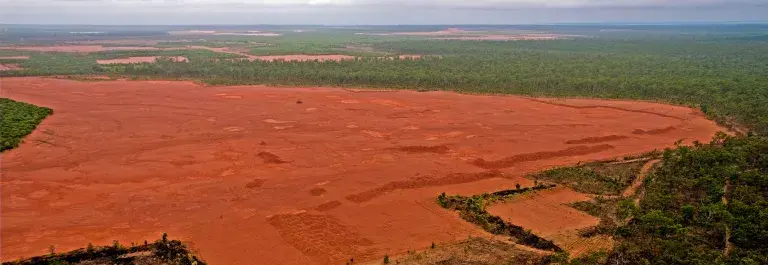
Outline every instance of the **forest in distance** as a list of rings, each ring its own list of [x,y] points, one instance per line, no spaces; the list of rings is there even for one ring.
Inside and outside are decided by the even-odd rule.
[[[558,97],[586,97],[653,100],[696,107],[723,124],[746,126],[759,134],[768,132],[768,108],[763,107],[768,100],[768,39],[764,26],[750,25],[741,27],[649,26],[622,32],[607,33],[590,27],[558,27],[561,33],[593,33],[587,37],[552,40],[490,41],[435,40],[406,36],[363,36],[354,34],[352,29],[318,31],[309,33],[246,39],[222,40],[220,36],[194,44],[211,46],[242,45],[257,55],[292,54],[347,54],[360,57],[356,60],[296,62],[233,60],[237,55],[201,50],[141,51],[107,51],[89,54],[46,53],[0,50],[0,54],[22,54],[30,56],[30,60],[16,61],[24,70],[0,72],[0,76],[101,74],[130,76],[136,78],[193,79],[216,85],[262,84],[279,85],[312,85],[425,90],[448,90],[466,93],[492,93]],[[168,56],[186,56],[190,62],[182,63],[170,61],[125,65],[97,65],[96,59],[151,55]],[[398,54],[422,55],[421,59],[385,57]],[[162,47],[186,44],[170,41],[156,45]]]

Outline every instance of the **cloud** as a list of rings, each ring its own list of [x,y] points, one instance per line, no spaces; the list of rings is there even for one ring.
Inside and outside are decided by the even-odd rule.
[[[597,7],[668,7],[729,5],[729,6],[766,4],[764,0],[474,0],[470,1],[460,0],[0,0],[0,6],[12,7],[29,6],[40,7],[45,5],[62,6],[132,6],[137,7],[170,6],[180,7],[189,6],[219,7],[236,6],[265,7],[274,7],[278,6],[289,7],[314,6],[340,7],[367,6],[411,6],[460,8],[477,7],[487,7],[564,8]]]
[[[611,21],[622,20],[662,21],[667,20],[755,20],[768,21],[768,1],[764,0],[454,0],[0,0],[0,23],[66,23],[111,24],[157,23],[164,24],[242,23],[287,24],[403,24],[411,23],[444,24],[472,23],[485,24],[496,24]]]

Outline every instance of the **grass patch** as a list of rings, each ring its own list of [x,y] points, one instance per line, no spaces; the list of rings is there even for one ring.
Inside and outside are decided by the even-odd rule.
[[[580,236],[585,237],[591,237],[597,235],[613,235],[617,232],[619,227],[625,224],[629,217],[633,216],[637,209],[631,198],[608,198],[598,197],[590,201],[583,201],[571,203],[570,206],[576,209],[587,213],[593,216],[600,218],[600,223],[596,226],[587,228],[580,231]]]
[[[157,265],[205,265],[206,263],[193,255],[181,241],[175,240],[168,240],[166,234],[163,234],[162,238],[150,244],[145,241],[143,245],[122,246],[117,240],[110,246],[95,247],[90,244],[85,248],[78,249],[64,253],[56,254],[53,246],[50,247],[51,254],[4,263],[6,265],[48,265],[53,264],[57,265],[78,264],[86,265],[105,264],[134,264]]]
[[[91,56],[97,59],[115,59],[131,57],[159,56],[164,57],[168,57],[183,56],[190,60],[201,60],[224,59],[242,58],[243,56],[235,54],[225,53],[221,53],[203,49],[180,49],[178,50],[125,50],[107,51],[92,53]]]
[[[522,249],[515,245],[508,242],[498,240],[479,237],[471,237],[465,240],[457,242],[445,244],[438,244],[434,247],[428,248],[422,251],[416,250],[410,251],[406,254],[394,257],[390,257],[391,264],[410,265],[465,265],[469,264],[474,265],[520,264],[546,264],[547,257]],[[349,264],[357,264],[350,261]]]
[[[544,171],[530,176],[532,178],[539,181],[544,180],[559,183],[570,187],[577,191],[585,193],[605,195],[620,195],[625,189],[631,185],[645,162],[645,159],[632,162],[620,163],[598,162],[569,167],[562,167]]]
[[[50,108],[40,107],[31,104],[20,102],[5,98],[0,98],[0,152],[17,147],[23,138],[32,132],[42,120],[54,112]]]

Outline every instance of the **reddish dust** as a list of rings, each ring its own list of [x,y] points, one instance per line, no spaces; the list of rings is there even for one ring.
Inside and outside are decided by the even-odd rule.
[[[474,225],[461,220],[455,212],[442,209],[433,200],[442,192],[467,195],[531,185],[523,174],[554,166],[639,153],[674,145],[678,139],[707,141],[720,127],[688,108],[643,102],[533,99],[513,96],[484,96],[439,92],[373,92],[327,88],[280,88],[260,86],[204,87],[188,81],[78,81],[47,78],[5,78],[2,96],[54,109],[56,113],[46,119],[18,148],[3,153],[2,203],[2,259],[7,260],[47,253],[52,244],[58,252],[84,247],[89,243],[103,246],[117,240],[126,245],[156,239],[163,232],[187,242],[211,264],[340,264],[351,259],[372,260],[428,246],[485,234]],[[516,223],[540,232],[539,224],[556,223],[569,212],[563,210],[531,223]],[[540,206],[530,205],[518,209],[523,219],[529,211],[541,211]]]

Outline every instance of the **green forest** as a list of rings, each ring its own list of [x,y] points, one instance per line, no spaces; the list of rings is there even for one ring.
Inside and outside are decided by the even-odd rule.
[[[645,181],[645,195],[631,222],[617,230],[616,235],[620,242],[609,258],[609,264],[768,264],[768,139],[756,136],[732,137],[721,134],[710,142],[690,147],[681,147],[664,151],[661,166]]]
[[[653,100],[696,107],[723,124],[744,126],[762,134],[768,132],[768,87],[768,40],[754,37],[738,37],[714,34],[689,36],[601,37],[538,41],[464,41],[411,39],[405,38],[383,39],[355,37],[320,38],[313,42],[304,37],[274,39],[269,45],[250,48],[252,52],[260,55],[302,53],[311,54],[346,53],[366,56],[357,60],[318,62],[276,62],[229,60],[233,55],[200,50],[160,51],[115,51],[86,55],[77,55],[56,53],[36,54],[20,65],[26,70],[0,72],[0,76],[71,74],[104,74],[166,78],[198,79],[216,85],[252,84],[349,86],[425,90],[448,90],[466,93],[493,93],[561,97],[575,96],[605,98]],[[98,66],[95,59],[151,55],[186,56],[191,60],[187,63],[164,61],[152,64]],[[408,54],[431,55],[421,59],[395,59],[371,55],[387,55]],[[342,50],[350,45],[365,51]]]
[[[42,120],[53,113],[51,109],[43,107],[39,107],[28,103],[19,102],[5,98],[0,98],[0,152],[17,147],[24,137],[33,131]]]

